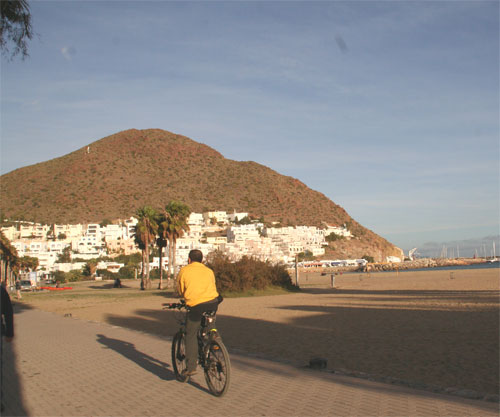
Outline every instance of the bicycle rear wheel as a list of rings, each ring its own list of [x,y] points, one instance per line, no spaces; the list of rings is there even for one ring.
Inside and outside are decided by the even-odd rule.
[[[185,338],[185,334],[179,331],[174,337],[172,344],[171,355],[172,353],[172,363],[175,374],[177,380],[181,382],[185,382],[185,379],[180,376],[182,372],[186,367]]]
[[[226,348],[220,339],[216,339],[211,341],[207,347],[208,351],[204,372],[207,384],[212,394],[219,397],[225,394],[229,388],[230,376],[230,364],[229,355]]]

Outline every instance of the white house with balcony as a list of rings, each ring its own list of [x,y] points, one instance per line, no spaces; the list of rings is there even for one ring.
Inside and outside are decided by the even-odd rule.
[[[344,236],[342,237],[350,238],[353,236],[352,234],[345,226],[343,227],[331,225],[326,224],[326,228],[323,232],[325,237],[328,236],[333,233],[339,236]]]
[[[195,226],[203,226],[205,223],[204,217],[202,213],[195,213],[193,212],[188,216],[187,223],[190,227]]]
[[[241,241],[252,240],[260,240],[261,236],[257,224],[249,224],[247,225],[236,225],[230,226],[227,230],[227,241],[232,243]]]
[[[78,224],[74,225],[66,224],[62,225],[58,224],[54,224],[53,229],[54,237],[57,238],[61,235],[65,235],[69,239],[78,238],[84,234],[84,228],[82,224]]]
[[[135,235],[136,230],[136,226],[139,220],[134,217],[132,217],[128,219],[123,221],[123,226],[125,227],[124,238],[133,239]]]
[[[226,224],[228,223],[228,219],[227,212],[225,211],[211,211],[207,212],[203,212],[203,216],[205,224],[210,224],[213,218],[218,223]]]
[[[44,225],[36,223],[21,223],[19,231],[20,231],[20,239],[26,238],[45,239],[47,235],[47,233],[51,230],[51,226],[47,225]]]

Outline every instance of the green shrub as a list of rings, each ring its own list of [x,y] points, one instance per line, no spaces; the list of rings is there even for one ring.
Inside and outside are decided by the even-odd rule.
[[[325,240],[328,242],[333,242],[337,240],[341,240],[346,238],[342,235],[339,235],[335,233],[331,232],[327,237],[326,235]]]
[[[119,277],[123,279],[131,279],[135,278],[135,267],[129,265],[121,268],[120,269],[118,273]]]
[[[220,292],[230,291],[234,292],[245,291],[252,289],[263,289],[269,286],[277,286],[285,288],[293,288],[291,279],[286,269],[283,265],[274,265],[268,262],[261,261],[245,256],[235,262],[231,262],[228,257],[219,252],[215,252],[207,261],[207,265],[215,272],[217,287]]]
[[[361,258],[364,259],[369,263],[373,263],[375,262],[374,257],[367,255],[365,255]]]
[[[99,276],[106,280],[112,280],[116,278],[118,274],[112,272],[107,270],[108,269],[98,269],[97,272],[97,276]]]
[[[66,273],[67,280],[70,282],[75,282],[83,280],[82,271],[80,270],[73,270]]]
[[[65,283],[66,281],[66,274],[62,271],[55,271],[53,276],[55,281],[61,283]]]

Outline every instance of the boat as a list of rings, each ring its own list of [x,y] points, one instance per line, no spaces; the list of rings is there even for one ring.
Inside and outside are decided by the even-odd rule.
[[[500,262],[500,259],[496,257],[495,242],[493,242],[493,257],[486,262],[491,263]]]

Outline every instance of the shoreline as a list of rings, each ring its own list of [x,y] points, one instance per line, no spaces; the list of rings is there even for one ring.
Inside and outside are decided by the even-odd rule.
[[[365,266],[313,267],[298,267],[299,272],[321,272],[325,274],[368,272],[398,271],[415,270],[415,271],[429,269],[448,267],[491,265],[488,261],[482,258],[460,258],[454,259],[432,258],[422,258],[413,261],[378,263],[370,263]],[[293,279],[294,273],[294,268],[288,268]],[[491,268],[500,267],[500,263],[496,262]]]

